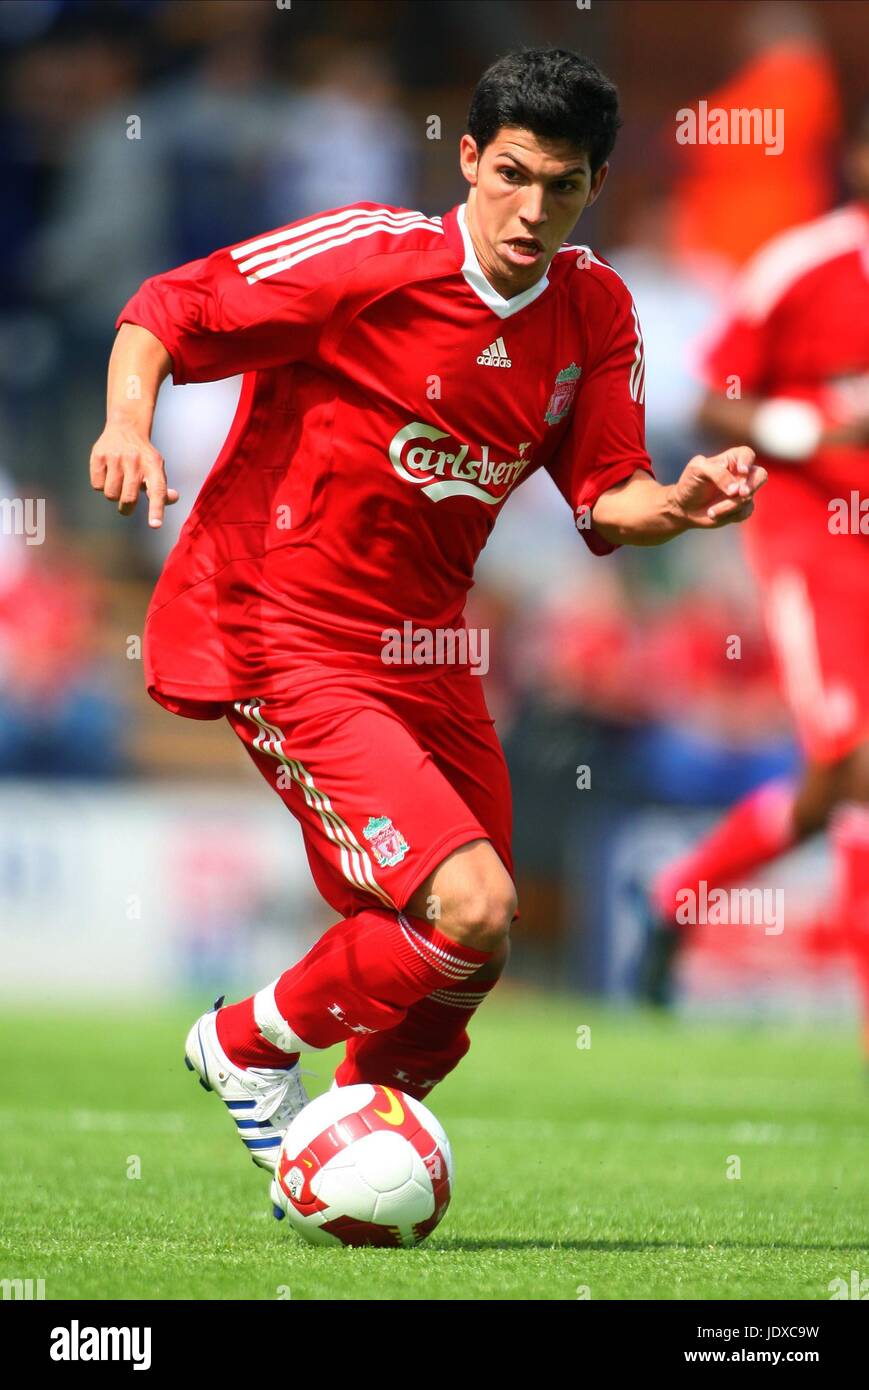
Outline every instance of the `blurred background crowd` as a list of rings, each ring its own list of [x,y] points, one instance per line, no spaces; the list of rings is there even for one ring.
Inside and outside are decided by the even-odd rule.
[[[605,255],[626,279],[637,305],[646,341],[648,442],[659,478],[669,482],[706,442],[695,430],[697,345],[717,322],[736,271],[770,235],[831,208],[845,196],[840,165],[844,133],[865,98],[866,10],[860,3],[711,0],[478,0],[6,0],[0,7],[0,163],[0,496],[45,499],[45,544],[0,531],[0,794],[0,901],[20,925],[40,920],[47,848],[22,831],[21,805],[35,818],[66,803],[80,823],[97,806],[121,844],[137,836],[154,782],[177,797],[180,820],[164,846],[179,872],[163,869],[192,979],[249,968],[237,947],[259,924],[281,938],[280,883],[263,888],[255,834],[246,845],[221,810],[203,848],[202,815],[249,794],[277,844],[297,845],[295,826],[269,798],[225,727],[173,719],[145,697],[138,641],[151,584],[228,430],[240,382],[163,389],[154,436],[181,499],[163,532],[149,533],[141,515],[125,522],[88,488],[87,455],[102,425],[105,368],[118,311],[146,276],[315,211],[363,199],[440,212],[465,199],[456,157],[471,88],[496,55],[519,44],[567,46],[592,55],[621,89],[624,122],[605,193],[573,237]],[[467,620],[491,631],[487,695],[513,770],[522,930],[517,933],[514,977],[620,991],[618,941],[630,939],[630,896],[635,879],[721,805],[798,761],[736,536],[728,531],[656,550],[591,559],[553,485],[535,477],[511,499],[483,557]],[[787,134],[783,154],[771,159],[757,146],[678,145],[675,113],[703,99],[711,105],[784,108]],[[135,923],[148,891],[119,879],[117,900],[94,907],[71,848],[52,882],[84,912]],[[742,639],[738,660],[727,654],[731,634]],[[725,969],[709,957],[708,980]]]

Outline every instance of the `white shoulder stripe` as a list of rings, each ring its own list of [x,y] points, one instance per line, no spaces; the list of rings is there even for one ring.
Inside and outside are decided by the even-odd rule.
[[[334,237],[327,241],[290,255],[266,266],[246,278],[249,284],[253,284],[298,264],[314,256],[331,249],[380,232],[395,236],[418,230],[421,224],[413,224],[401,227],[392,226],[385,223],[375,223],[346,234]]]
[[[629,388],[631,399],[640,404],[645,403],[645,366],[644,343],[635,305],[631,296],[630,306],[635,328],[636,337],[634,358],[629,377]],[[589,246],[565,244],[558,250],[584,256],[585,261],[590,261],[615,275],[628,290],[628,287],[619,273],[610,265],[597,257]]]
[[[412,210],[398,212],[386,207],[368,209],[346,207],[312,218],[261,237],[235,248],[231,253],[232,257],[237,260],[270,246],[295,239],[324,228],[331,228],[352,218],[364,215],[370,218],[383,217],[399,221],[424,218],[425,214]]]
[[[347,234],[357,228],[368,229],[359,234],[370,234],[378,230],[396,233],[424,228],[438,235],[444,235],[442,227],[418,212],[396,213],[379,210],[348,210],[311,220],[266,236],[231,251],[231,257],[239,263],[237,267],[242,274],[272,262],[270,270],[245,275],[251,284],[321,250],[326,250],[356,238]]]
[[[869,244],[869,223],[855,208],[844,208],[784,233],[762,248],[751,260],[737,283],[735,302],[736,312],[750,321],[762,321],[799,278],[825,263]]]
[[[629,386],[631,398],[639,403],[644,403],[645,395],[645,377],[644,344],[636,310],[632,301],[631,308],[636,334],[636,340],[634,362],[629,379]]]
[[[288,254],[292,256],[309,247],[328,242],[330,238],[351,231],[360,226],[370,225],[380,227],[396,226],[403,230],[427,226],[427,220],[420,214],[410,214],[398,216],[368,212],[360,212],[351,216],[339,225],[318,230],[306,235],[298,228],[270,247],[239,261],[238,269],[245,274],[260,265],[277,260]],[[431,227],[432,231],[442,234],[441,228]]]

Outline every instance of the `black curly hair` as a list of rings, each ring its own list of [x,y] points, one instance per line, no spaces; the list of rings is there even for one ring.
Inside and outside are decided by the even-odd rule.
[[[568,50],[553,48],[529,48],[512,51],[496,60],[481,76],[471,99],[467,128],[481,153],[504,126],[524,128],[543,139],[565,141],[586,153],[594,174],[611,154],[621,122],[617,89],[591,59]]]

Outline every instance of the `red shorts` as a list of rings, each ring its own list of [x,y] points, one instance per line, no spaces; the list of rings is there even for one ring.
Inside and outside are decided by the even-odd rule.
[[[226,716],[256,764],[301,824],[312,875],[322,895],[342,918],[376,904],[403,909],[416,889],[452,851],[475,839],[488,839],[512,877],[512,808],[508,769],[485,702],[480,677],[454,668],[429,679],[392,680],[309,668],[294,680],[291,694],[262,701],[254,697],[225,707]]]
[[[785,519],[780,528],[769,525],[745,536],[749,560],[759,583],[764,619],[773,650],[781,687],[792,713],[802,748],[809,759],[825,764],[836,761],[869,737],[869,536],[830,534],[828,500],[819,494],[816,500],[793,487],[786,493]]]

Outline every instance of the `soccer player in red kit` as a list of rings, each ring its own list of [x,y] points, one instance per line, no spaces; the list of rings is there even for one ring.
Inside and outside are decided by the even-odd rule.
[[[743,539],[756,581],[784,695],[789,703],[806,763],[800,783],[769,782],[742,800],[691,852],[663,869],[652,888],[659,925],[647,958],[646,992],[653,1002],[668,1002],[673,959],[684,937],[678,915],[678,894],[705,881],[710,889],[747,875],[829,825],[837,868],[836,901],[831,905],[843,943],[849,945],[869,1015],[869,526],[869,501],[861,494],[869,468],[869,111],[848,155],[848,166],[856,197],[842,208],[775,238],[748,264],[735,289],[732,312],[705,355],[704,372],[708,390],[700,420],[721,436],[749,438],[771,476],[762,511]]]
[[[323,212],[146,281],[121,313],[109,371],[108,422],[90,460],[92,483],[128,515],[144,487],[152,526],[176,497],[148,437],[156,392],[169,372],[177,385],[245,373],[236,420],[160,578],[146,622],[146,676],[149,693],[169,710],[191,718],[225,718],[301,824],[313,877],[339,919],[303,959],[245,1001],[216,1007],[192,1025],[186,1061],[225,1100],[256,1163],[271,1169],[285,1128],[306,1100],[299,1078],[299,1053],[346,1043],[336,1083],[380,1082],[422,1099],[466,1054],[468,1021],[503,971],[517,901],[512,876],[510,790],[506,766],[469,652],[462,614],[476,559],[506,498],[535,470],[546,468],[574,512],[580,534],[596,555],[622,544],[658,544],[692,527],[713,528],[746,518],[765,475],[745,446],[689,461],[678,484],[657,483],[643,442],[643,342],[630,294],[616,272],[589,251],[562,242],[600,192],[619,122],[616,90],[589,60],[561,50],[527,50],[499,59],[477,84],[459,153],[468,199],[442,216],[364,203]],[[412,657],[439,635],[452,634],[451,659],[432,665],[396,659],[396,635],[410,632]],[[128,379],[136,378],[139,399],[128,400]]]

